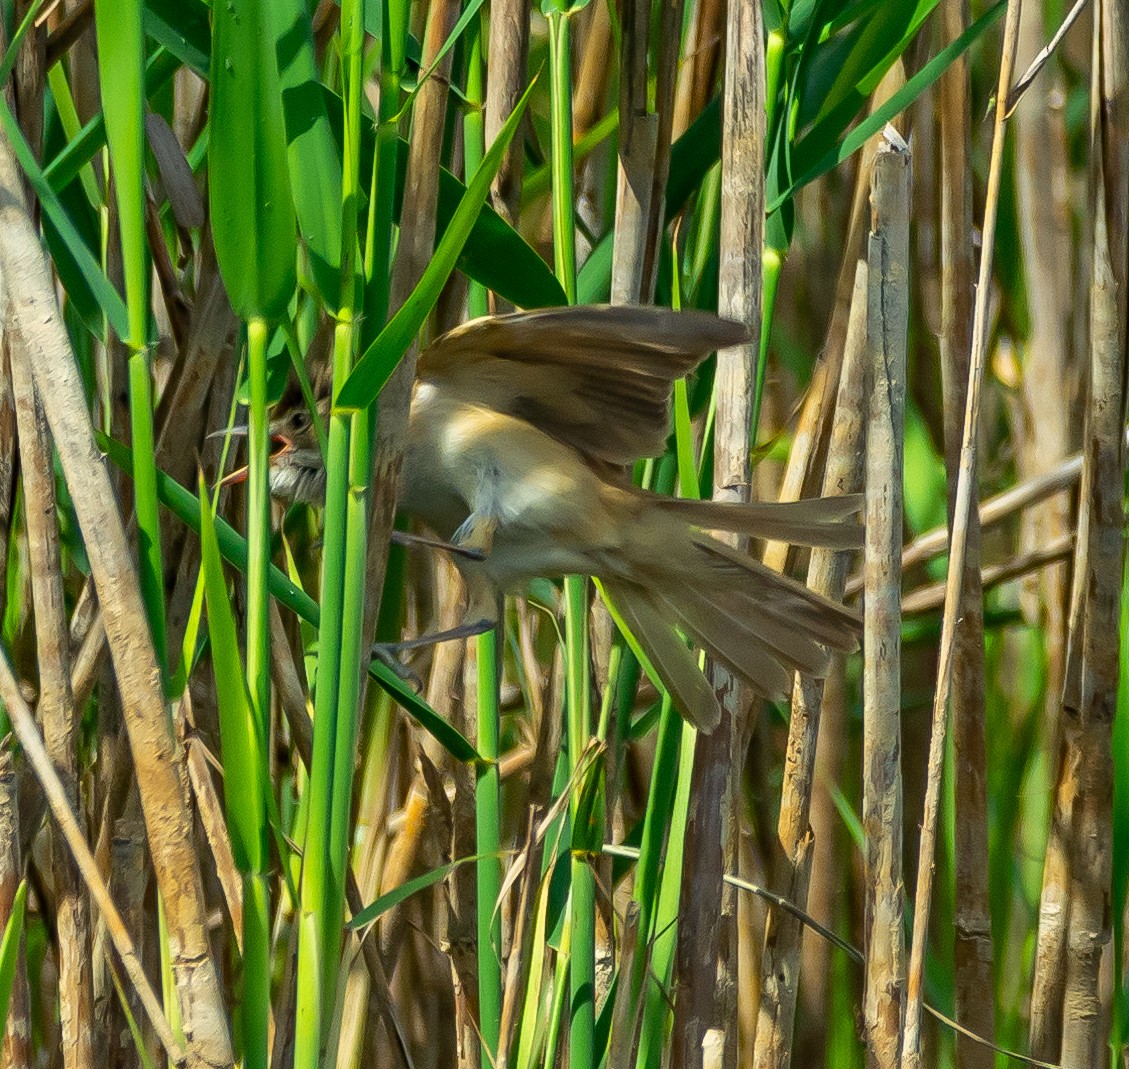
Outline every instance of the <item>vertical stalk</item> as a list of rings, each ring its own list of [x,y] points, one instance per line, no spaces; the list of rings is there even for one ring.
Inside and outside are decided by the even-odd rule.
[[[482,19],[481,13],[467,26],[465,42],[466,56],[466,96],[468,104],[463,120],[464,146],[464,180],[469,181],[481,162],[485,152],[484,129],[484,113],[485,73],[482,44]],[[480,282],[470,280],[467,301],[469,317],[476,318],[487,314],[489,310],[486,289]]]
[[[166,671],[164,588],[157,495],[151,364],[148,342],[149,308],[149,267],[145,232],[144,99],[142,14],[140,0],[124,0],[119,4],[100,5],[95,12],[102,61],[99,66],[105,104],[107,140],[113,164],[130,335],[125,340],[129,350],[128,370],[135,504],[139,543],[139,568],[141,587],[159,665]]]
[[[902,871],[901,692],[901,572],[906,334],[908,323],[908,255],[910,152],[901,139],[880,146],[875,162],[872,191],[873,222],[869,238],[867,340],[871,376],[866,453],[863,774],[863,823],[866,836],[866,973],[863,1006],[867,1064],[877,1069],[896,1069],[900,1065],[905,992],[904,889]]]
[[[572,94],[569,14],[556,10],[549,17],[551,156],[551,187],[554,261],[556,273],[570,304],[576,303],[576,263],[573,189],[574,185],[572,146]]]
[[[748,716],[742,716],[741,685],[721,665],[710,663],[707,672],[721,709],[720,725],[710,734],[698,736],[694,751],[689,798],[685,850],[695,861],[683,879],[678,940],[677,980],[681,988],[675,1006],[673,1067],[685,1069],[701,1064],[707,1033],[721,1049],[721,1066],[731,1069],[737,1064],[737,992],[738,936],[736,891],[723,876],[737,873],[743,800],[740,786],[750,728]],[[751,340],[718,353],[715,384],[716,418],[712,475],[715,500],[748,501],[751,481],[750,436],[755,428],[759,391],[756,367],[761,355],[765,182],[765,56],[761,5],[755,0],[733,0],[727,14],[725,78],[722,111],[723,140],[721,157],[719,313],[747,325]],[[729,544],[741,547],[746,540],[730,536]]]
[[[270,526],[269,459],[267,396],[267,355],[268,325],[262,317],[250,319],[247,330],[250,404],[248,448],[248,538],[246,676],[258,733],[257,741],[262,754],[269,754],[270,690],[268,609],[268,577],[270,566]]]
[[[576,269],[573,188],[571,51],[569,13],[555,10],[549,17],[552,208],[555,271],[571,305],[576,299]],[[570,964],[569,1062],[574,1069],[591,1066],[595,1059],[595,875],[585,857],[574,852],[570,860],[571,892],[569,908]],[[566,727],[570,765],[574,772],[591,735],[587,616],[587,579],[570,575],[565,580]],[[574,836],[580,799],[578,791],[571,800]]]
[[[1099,972],[1110,938],[1110,889],[1112,881],[1114,772],[1110,740],[1120,680],[1121,589],[1124,570],[1124,512],[1126,381],[1129,358],[1129,110],[1129,5],[1123,0],[1103,0],[1095,8],[1095,58],[1091,107],[1091,185],[1094,201],[1093,265],[1090,295],[1090,379],[1084,450],[1082,514],[1086,517],[1084,542],[1080,531],[1074,564],[1084,583],[1080,633],[1071,634],[1072,649],[1081,655],[1076,674],[1069,671],[1064,705],[1064,765],[1075,786],[1069,833],[1072,861],[1061,1062],[1068,1069],[1102,1063],[1107,1039],[1104,1024],[1106,998]]]
[[[961,587],[959,615],[963,622],[955,650],[952,718],[956,807],[954,845],[955,873],[954,1012],[959,1023],[987,1040],[995,1040],[995,1001],[984,994],[992,988],[993,945],[989,907],[989,874],[984,631],[979,512],[973,508],[968,517],[968,550]],[[945,453],[950,524],[956,497],[971,336],[973,280],[971,125],[968,60],[962,56],[944,73],[940,83],[940,180],[941,190],[940,250],[942,266],[942,326],[940,340],[944,401]],[[995,1054],[986,1046],[958,1033],[956,1040],[960,1069],[992,1069]],[[968,0],[944,0],[941,13],[943,44],[948,44],[962,33],[969,23]]]
[[[310,809],[301,894],[295,1050],[297,1064],[315,1066],[329,1028],[341,956],[352,784],[361,684],[361,652],[364,628],[356,625],[364,616],[368,484],[371,452],[369,412],[349,414],[331,411],[322,576],[321,622],[315,701],[314,748],[310,778]],[[356,290],[354,269],[358,230],[360,137],[363,49],[363,14],[360,0],[345,0],[341,14],[342,64],[346,116],[342,185],[342,298],[334,333],[332,391],[335,396],[351,372],[355,349]]]
[[[1005,25],[997,93],[997,101],[983,225],[983,244],[975,305],[959,469],[953,506],[951,548],[939,655],[938,680],[934,698],[926,790],[918,864],[905,1022],[905,1055],[909,1067],[921,1064],[921,1016],[924,993],[924,960],[931,904],[936,829],[944,751],[947,709],[952,686],[958,627],[962,627],[960,613],[969,541],[969,518],[972,514],[975,490],[981,390],[986,359],[988,330],[988,298],[994,254],[1007,113],[1006,98],[1013,76],[1021,0],[1009,0]]]
[[[815,844],[810,820],[825,680],[798,676],[793,692],[778,831],[781,854],[774,879],[774,891],[801,908],[806,908]],[[762,979],[753,1061],[754,1069],[784,1069],[792,1063],[794,1022],[800,974],[803,928],[794,917],[777,909],[768,911],[761,972]],[[865,401],[866,313],[867,291],[866,264],[857,262],[854,293],[823,487],[826,496],[857,491],[862,479],[862,414]],[[818,549],[812,553],[807,582],[812,590],[834,600],[843,600],[849,553]]]
[[[477,692],[477,748],[483,760],[477,770],[475,791],[476,841],[480,860],[476,863],[477,881],[477,946],[480,1029],[483,1048],[482,1066],[495,1065],[500,1055],[499,1046],[502,1008],[501,913],[498,901],[501,892],[502,864],[499,855],[501,830],[499,756],[499,653],[497,635],[502,622],[499,614],[497,625],[476,638]]]

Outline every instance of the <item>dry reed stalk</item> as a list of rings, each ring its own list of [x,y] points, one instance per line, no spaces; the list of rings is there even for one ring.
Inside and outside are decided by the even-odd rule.
[[[723,42],[726,5],[718,0],[694,0],[690,28],[687,34],[688,45],[681,65],[675,99],[672,135],[675,139],[680,136],[707,105],[715,92]]]
[[[68,804],[76,812],[80,811],[74,708],[70,687],[69,642],[64,595],[51,444],[43,410],[19,337],[12,337],[12,381],[16,404],[39,674],[38,710],[48,753],[64,787]],[[79,876],[67,846],[58,836],[52,836],[51,859],[58,951],[60,1018],[63,1063],[66,1069],[80,1069],[93,1065],[96,1042],[93,1026],[90,914]]]
[[[44,108],[44,96],[46,73],[46,26],[37,13],[35,22],[20,43],[13,73],[18,121],[31,150],[37,161],[42,158],[45,113]],[[33,5],[34,0],[15,0],[13,26],[19,26]]]
[[[1105,1046],[1104,1011],[1099,972],[1103,953],[1109,942],[1113,825],[1112,723],[1116,710],[1119,679],[1120,605],[1124,557],[1124,485],[1126,461],[1124,438],[1129,330],[1129,40],[1129,4],[1123,0],[1104,0],[1095,7],[1095,57],[1091,111],[1092,185],[1094,200],[1093,270],[1090,300],[1090,393],[1085,434],[1083,511],[1087,518],[1084,564],[1076,557],[1076,568],[1084,573],[1082,632],[1071,636],[1082,652],[1076,688],[1068,681],[1064,712],[1065,769],[1075,785],[1069,832],[1071,880],[1060,1062],[1068,1069],[1099,1064]]]
[[[654,292],[664,220],[664,194],[669,165],[677,61],[681,38],[683,0],[665,0],[660,4],[653,112],[648,105],[651,4],[642,0],[624,0],[621,12],[620,93],[619,102],[620,130],[615,233],[610,301],[614,304],[649,303]]]
[[[891,130],[875,158],[872,193],[873,216],[868,253],[867,346],[871,377],[867,423],[864,566],[866,579],[864,629],[863,708],[863,824],[866,841],[866,974],[863,1007],[867,1066],[893,1069],[900,1064],[905,997],[904,896],[902,850],[900,592],[903,515],[903,448],[908,312],[908,240],[911,155],[902,138]]]
[[[232,1056],[226,1013],[204,920],[205,905],[191,819],[179,771],[182,758],[171,733],[159,672],[138,583],[104,463],[94,441],[81,380],[58,309],[49,266],[24,203],[20,171],[6,138],[0,138],[0,265],[8,290],[8,322],[24,344],[85,540],[120,689],[154,864],[162,893],[182,1021],[188,1047],[205,1065],[228,1065]]]
[[[401,218],[413,221],[400,230],[388,309],[394,314],[416,287],[433,252],[438,185],[452,52],[448,52],[419,91],[413,106],[407,170],[405,175]],[[380,393],[376,406],[376,425],[369,494],[369,516],[366,558],[366,587],[361,641],[371,641],[378,618],[403,460],[404,440],[419,351],[417,340],[409,348]],[[424,70],[431,67],[458,16],[458,5],[452,0],[436,0],[428,5],[421,60]],[[358,707],[364,709],[368,675],[364,670]]]
[[[932,897],[935,841],[943,766],[947,708],[952,690],[954,666],[966,621],[962,619],[970,534],[973,498],[975,487],[981,389],[986,358],[988,327],[988,299],[990,293],[1003,158],[1007,92],[1014,72],[1021,0],[1009,0],[1000,62],[995,119],[982,234],[982,250],[976,295],[965,409],[956,492],[952,508],[952,534],[945,611],[942,623],[937,684],[934,700],[926,788],[918,864],[906,1011],[905,1054],[907,1068],[921,1065],[921,1018],[924,989],[924,962]]]
[[[1029,93],[1016,110],[1017,175],[1025,282],[1030,296],[1031,330],[1024,362],[1023,386],[1024,444],[1018,451],[1019,471],[1037,479],[1069,464],[1076,480],[1082,466],[1082,456],[1060,459],[1071,446],[1066,404],[1045,405],[1047,396],[1060,397],[1070,378],[1072,288],[1061,285],[1061,266],[1071,260],[1070,211],[1044,192],[1058,189],[1055,179],[1066,174],[1064,134],[1054,129],[1043,94]],[[1036,1058],[1057,1059],[1060,1053],[1070,872],[1066,838],[1073,786],[1063,781],[1061,708],[1066,667],[1067,569],[1059,568],[1044,573],[1039,607],[1047,650],[1047,680],[1042,745],[1055,782],[1044,861],[1029,1017],[1029,1051]],[[1024,520],[1022,537],[1024,545],[1039,544],[1070,531],[1070,502],[1060,498]],[[1025,52],[1033,52],[1042,39],[1042,12],[1032,4],[1021,16],[1020,33]]]
[[[486,144],[491,144],[516,105],[524,89],[528,59],[529,14],[524,0],[495,0],[490,6],[490,19],[487,68],[489,75],[486,88],[484,130]],[[490,194],[492,207],[511,225],[516,226],[519,216],[524,160],[522,140],[519,136],[508,146],[492,184]],[[495,297],[494,311],[501,313],[512,309],[510,303]]]
[[[98,869],[97,863],[85,840],[78,820],[69,805],[66,789],[55,770],[36,728],[33,715],[24,698],[6,655],[0,650],[0,698],[6,706],[14,731],[47,798],[49,806],[77,864],[82,877],[103,918],[129,979],[142,1000],[147,1014],[171,1060],[177,1065],[201,1064],[197,1056],[189,1062],[189,1055],[173,1034],[139,960],[135,948]]]
[[[0,749],[0,930],[6,929],[19,885],[24,876],[20,845],[17,780],[10,746],[6,740]],[[0,1062],[8,1069],[29,1069],[33,1061],[31,1045],[32,1035],[25,951],[22,940],[17,960],[0,1054]]]
[[[959,1023],[991,1043],[995,1036],[994,1000],[984,995],[992,989],[993,948],[989,904],[988,812],[985,725],[983,590],[981,584],[979,512],[970,508],[967,520],[967,545],[957,611],[962,623],[955,640],[952,699],[955,793],[954,1015]],[[967,397],[974,271],[972,243],[971,112],[968,59],[962,55],[943,75],[939,86],[940,156],[941,359],[945,460],[950,525],[955,525],[963,420]],[[944,0],[941,12],[942,47],[956,40],[969,24],[968,0]],[[995,1062],[992,1050],[957,1033],[957,1065],[962,1069],[991,1069]]]
[[[737,1056],[737,905],[735,893],[722,876],[737,872],[742,809],[741,778],[749,729],[749,713],[737,681],[718,665],[710,665],[710,678],[722,710],[720,725],[709,735],[698,736],[693,762],[691,798],[686,830],[685,857],[690,860],[681,887],[676,972],[679,994],[675,1004],[672,1069],[695,1069],[703,1064],[703,1042],[709,1030],[723,1030],[723,1066],[733,1069]],[[718,309],[721,315],[744,322],[751,332],[748,344],[721,351],[717,356],[714,485],[717,499],[748,500],[751,473],[749,447],[756,382],[756,362],[760,344],[765,160],[764,43],[760,0],[735,0],[729,5],[722,124],[720,257]]]
[[[1082,454],[1074,454],[1043,474],[1032,476],[1024,481],[981,502],[979,506],[979,524],[982,530],[998,524],[1032,506],[1073,488],[1078,482],[1082,467]],[[946,527],[936,527],[918,536],[903,552],[903,572],[947,551],[948,546],[948,531]],[[853,579],[847,585],[848,595],[861,591],[861,582]]]
[[[859,155],[849,222],[836,286],[834,306],[823,356],[816,365],[803,401],[780,486],[779,499],[783,501],[797,500],[808,491],[830,431],[853,297],[857,263],[862,252],[866,227],[874,158],[882,142],[881,134],[867,141]],[[895,62],[879,84],[870,101],[870,111],[877,109],[905,83],[904,69],[900,60]],[[763,554],[764,563],[775,570],[784,571],[792,548],[787,543],[768,541]],[[895,125],[901,133],[900,119]]]
[[[17,454],[15,407],[11,384],[10,346],[8,337],[0,329],[0,561],[8,561],[10,531],[15,501]],[[6,610],[7,595],[6,584],[0,584],[0,615]],[[0,280],[0,302],[2,299],[2,280]],[[4,36],[0,32],[0,45]]]
[[[1063,284],[1063,266],[1076,264],[1070,207],[1065,201],[1069,170],[1064,123],[1052,100],[1063,92],[1060,85],[1047,86],[1032,87],[1015,111],[1017,201],[1025,285],[1029,298],[1030,330],[1023,356],[1021,389],[1015,426],[1019,442],[1016,451],[1018,474],[1028,482],[1041,479],[1069,464],[1076,477],[1081,470],[1081,456],[1066,457],[1077,446],[1072,385],[1077,377],[1072,352],[1073,288]],[[1034,977],[1029,1018],[1029,1041],[1032,1054],[1045,1059],[1058,1058],[1065,965],[1066,913],[1061,907],[1070,875],[1061,832],[1068,815],[1056,810],[1046,845]],[[1069,569],[1066,561],[1043,568],[1035,582],[1026,583],[1021,605],[1027,618],[1042,629],[1046,661],[1046,684],[1040,744],[1048,770],[1056,770],[1062,735],[1061,708],[1066,652],[1066,611]],[[1020,536],[1021,554],[1071,538],[1071,501],[1063,494],[1023,515]],[[1032,57],[1044,43],[1043,11],[1031,3],[1023,9],[1020,22],[1021,54]]]
[[[778,894],[802,908],[806,906],[815,838],[809,822],[814,784],[816,752],[825,681],[798,676],[793,693],[778,830],[779,848],[773,881]],[[770,909],[764,937],[764,951],[761,968],[762,983],[753,1060],[754,1069],[784,1069],[792,1063],[793,1033],[804,926],[793,915]],[[862,483],[863,433],[862,415],[865,397],[867,280],[865,263],[859,260],[822,492],[828,496],[857,492]],[[808,585],[812,590],[834,600],[842,599],[849,559],[849,553],[814,550],[809,564]]]
[[[1021,552],[1004,562],[987,566],[982,569],[979,582],[984,591],[1010,581],[1028,576],[1068,560],[1074,548],[1075,540],[1071,533],[1034,549]],[[902,616],[917,615],[940,610],[944,606],[946,586],[944,581],[919,588],[905,595],[902,600]]]

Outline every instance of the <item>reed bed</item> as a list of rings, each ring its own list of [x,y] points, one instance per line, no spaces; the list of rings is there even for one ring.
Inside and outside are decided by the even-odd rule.
[[[661,0],[544,0],[532,9],[508,0],[180,0],[13,0],[0,6],[0,1017],[4,1066],[338,1066],[683,1069],[1129,1065],[1125,930],[1129,877],[1129,686],[1124,555],[1129,289],[1129,0]],[[457,569],[395,510],[417,356],[430,341],[470,318],[509,310],[605,302],[714,310],[745,325],[748,337],[675,385],[668,447],[625,474],[658,493],[738,501],[864,494],[865,550],[795,550],[780,542],[731,544],[859,609],[863,646],[776,704],[704,659],[722,723],[707,734],[684,720],[602,584],[576,575],[511,591],[485,633],[437,645],[412,641],[461,622],[468,597]],[[271,502],[271,413],[290,383],[332,402],[313,414],[326,476],[325,508]],[[371,647],[408,640],[399,670]],[[222,480],[245,461],[245,486]]]

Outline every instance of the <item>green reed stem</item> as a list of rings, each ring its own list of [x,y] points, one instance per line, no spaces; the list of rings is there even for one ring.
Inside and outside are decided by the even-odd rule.
[[[370,437],[367,411],[351,415],[331,412],[322,575],[322,608],[316,685],[313,754],[310,773],[310,809],[301,894],[295,1048],[295,1065],[316,1066],[330,1023],[337,985],[343,936],[344,902],[360,681]],[[341,17],[342,69],[346,121],[342,174],[342,299],[334,334],[333,394],[335,398],[351,371],[356,348],[355,325],[356,292],[354,269],[358,230],[360,133],[363,53],[363,12],[359,0],[344,0]],[[332,1064],[334,1052],[324,1051],[325,1063]]]
[[[496,626],[476,638],[477,690],[477,747],[482,759],[478,764],[475,795],[477,852],[481,859],[476,863],[477,885],[477,950],[481,1035],[484,1066],[494,1064],[498,1058],[502,1016],[501,913],[498,903],[502,885],[500,776],[498,767],[500,718],[499,701],[499,651]]]
[[[464,175],[467,183],[481,164],[485,151],[484,114],[485,68],[482,51],[482,19],[481,14],[472,19],[467,28],[465,40],[466,56],[466,96],[468,106],[463,117],[464,147]],[[487,290],[481,283],[471,280],[468,291],[468,312],[470,317],[475,318],[489,313]]]
[[[157,497],[151,366],[148,342],[149,312],[149,261],[145,225],[144,110],[145,106],[144,43],[141,0],[123,0],[119,3],[101,5],[94,11],[101,62],[99,68],[107,141],[114,172],[129,330],[129,403],[134,452],[135,507],[138,527],[140,582],[157,658],[167,677],[167,660],[163,570]]]
[[[570,26],[568,12],[555,11],[549,15],[552,206],[555,270],[570,303],[576,301],[576,279]],[[584,853],[574,852],[570,860],[571,888],[569,911],[570,948],[569,1062],[572,1069],[587,1069],[595,1063],[595,875]],[[565,581],[566,684],[567,732],[570,765],[574,771],[591,737],[587,609],[587,579],[570,575]],[[579,790],[571,800],[576,835],[575,817],[581,800]]]

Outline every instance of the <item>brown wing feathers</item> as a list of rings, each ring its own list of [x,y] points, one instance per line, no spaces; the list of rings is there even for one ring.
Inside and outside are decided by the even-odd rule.
[[[627,307],[596,306],[536,311],[476,320],[443,336],[420,357],[419,378],[436,380],[465,397],[527,420],[587,456],[615,464],[630,464],[640,457],[661,454],[669,432],[669,403],[673,382],[693,370],[711,351],[747,340],[744,326],[703,312]]]

